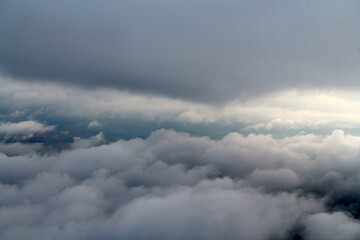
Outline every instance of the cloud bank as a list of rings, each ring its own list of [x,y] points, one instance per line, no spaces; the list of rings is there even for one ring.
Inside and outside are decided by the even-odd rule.
[[[262,0],[250,1],[153,1],[111,1],[101,2],[80,0],[75,3],[71,1],[51,2],[40,0],[29,2],[24,0],[18,1],[5,0],[0,2],[0,66],[3,72],[27,81],[38,80],[77,84],[84,87],[100,86],[115,87],[121,89],[206,102],[221,102],[289,88],[327,88],[336,87],[359,88],[358,80],[360,54],[358,50],[360,43],[359,18],[359,2],[354,0],[342,1],[331,0],[309,1],[288,1],[278,0],[270,2]]]
[[[86,145],[53,155],[0,156],[0,239],[195,239],[295,239],[301,237],[305,239],[359,239],[360,225],[357,219],[360,207],[358,192],[360,183],[359,174],[360,137],[345,134],[339,129],[328,136],[302,135],[280,139],[275,139],[268,135],[254,135],[244,136],[233,132],[217,142],[206,137],[193,137],[188,134],[167,130],[158,130],[146,139],[135,139],[97,146],[98,141],[88,141]]]
[[[151,121],[159,122],[166,121],[191,124],[237,124],[247,131],[294,130],[298,132],[304,129],[318,129],[322,128],[335,129],[354,129],[359,127],[360,117],[360,104],[359,91],[334,91],[299,91],[295,90],[280,92],[259,97],[244,102],[234,101],[221,105],[217,105],[178,100],[156,96],[146,96],[118,90],[102,89],[85,90],[81,88],[68,87],[57,84],[20,83],[5,77],[0,77],[0,83],[2,87],[0,91],[0,107],[11,110],[10,116],[24,115],[24,109],[33,110],[29,117],[38,115],[45,117],[48,111],[53,115],[73,118],[88,118],[87,127],[97,129],[104,127],[109,119],[115,119],[119,121],[126,119],[139,119],[144,122]],[[105,124],[101,121],[93,119],[103,119]]]

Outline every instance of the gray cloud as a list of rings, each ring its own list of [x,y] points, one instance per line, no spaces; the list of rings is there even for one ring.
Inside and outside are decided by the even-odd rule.
[[[79,137],[74,137],[74,141],[71,146],[71,148],[78,149],[83,148],[87,148],[104,144],[105,143],[104,134],[101,132],[96,135],[86,139],[83,139]]]
[[[44,148],[42,144],[40,143],[26,144],[18,142],[10,143],[1,143],[0,141],[0,153],[3,153],[7,155],[11,155],[15,156],[20,155],[26,155],[32,153],[36,153],[40,152]]]
[[[360,224],[356,221],[355,221],[344,214],[339,212],[334,212],[336,213],[330,214],[322,213],[311,216],[306,220],[306,226],[308,238],[309,240],[324,239],[335,240],[340,239],[349,240],[353,239],[354,240],[360,238]]]
[[[287,88],[318,87],[359,87],[358,83],[360,54],[358,50],[360,43],[359,18],[359,6],[357,1],[271,1],[228,1],[224,2],[210,1],[108,1],[104,2],[88,1],[70,1],[52,2],[37,0],[30,3],[26,1],[2,1],[0,7],[0,65],[4,72],[25,80],[50,80],[78,84],[82,86],[109,86],[143,92],[168,95],[172,97],[204,101],[222,101]]]
[[[305,239],[327,238],[336,236],[342,239],[358,239],[360,226],[356,219],[360,204],[358,192],[360,184],[358,164],[360,140],[358,136],[346,135],[339,129],[326,137],[307,135],[278,139],[263,135],[244,136],[233,132],[217,142],[206,137],[193,137],[188,134],[159,129],[146,139],[135,139],[97,146],[97,136],[89,139],[85,147],[76,148],[51,155],[0,156],[0,239],[7,239],[166,239],[291,239],[295,236],[301,236]]]
[[[193,190],[183,190],[162,198],[142,198],[132,203],[114,217],[120,217],[120,227],[119,232],[129,239],[140,239],[145,236],[156,239],[162,238],[167,239],[232,239],[236,238],[251,239],[266,239],[273,238],[278,239],[285,238],[288,231],[300,217],[301,214],[307,214],[317,209],[315,202],[295,197],[294,195],[282,194],[275,196],[259,194],[258,192],[244,189],[233,189],[231,181],[225,179],[224,181],[205,182],[195,186]],[[169,219],[169,215],[174,217]]]
[[[41,152],[45,152],[47,150],[42,143],[37,143],[29,142],[29,138],[30,139],[35,136],[39,136],[44,134],[55,129],[55,126],[47,126],[39,122],[31,120],[16,122],[0,122],[0,153],[12,156],[27,155],[37,154]],[[18,112],[15,113],[18,114]]]

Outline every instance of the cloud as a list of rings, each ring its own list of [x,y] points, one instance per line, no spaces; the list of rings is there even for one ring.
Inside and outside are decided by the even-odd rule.
[[[342,129],[356,131],[360,123],[359,72],[359,4],[356,0],[342,1],[243,1],[111,1],[101,2],[80,0],[75,3],[71,1],[48,2],[43,0],[25,1],[0,1],[0,134],[0,239],[8,240],[47,239],[256,239],[358,239],[360,235],[360,161],[360,136],[346,134]],[[153,132],[148,138],[111,141],[127,131],[114,123],[124,121],[129,129],[137,127],[133,120],[141,122],[141,126],[180,126],[184,129],[219,126],[227,132],[235,129],[244,132],[302,134],[280,138],[266,134],[243,134],[232,132],[217,140],[164,129]],[[327,135],[304,134],[309,131],[332,132]]]
[[[265,195],[258,192],[245,189],[235,189],[231,186],[232,182],[226,179],[212,182],[204,182],[197,185],[191,190],[187,189],[173,193],[165,197],[147,198],[140,198],[114,215],[119,221],[120,228],[113,227],[126,238],[133,239],[139,239],[145,236],[150,239],[162,238],[167,239],[222,239],[226,238],[265,239],[273,238],[278,239],[285,238],[289,230],[302,214],[306,214],[317,209],[314,202],[299,198],[293,195],[281,194],[277,196]]]
[[[88,128],[93,128],[101,126],[101,125],[98,121],[94,120],[90,122],[88,126]]]
[[[359,6],[357,1],[276,1],[271,3],[262,0],[252,1],[183,1],[179,2],[171,1],[117,1],[97,2],[79,1],[75,4],[70,1],[51,3],[41,0],[34,1],[30,4],[26,1],[12,1],[8,0],[1,3],[0,22],[0,65],[3,72],[24,80],[57,81],[63,83],[76,84],[85,87],[104,86],[152,94],[159,94],[176,98],[207,102],[222,102],[238,98],[245,98],[264,93],[291,88],[329,88],[333,87],[360,88],[357,79],[359,72],[358,63],[360,59],[359,49]]]
[[[6,138],[15,137],[19,137],[23,139],[31,138],[34,134],[41,134],[45,132],[54,130],[56,126],[46,126],[41,123],[31,120],[27,120],[29,121],[24,121],[16,123],[8,122],[0,122],[0,135],[6,136],[4,137]]]
[[[300,236],[304,239],[312,239],[338,237],[342,239],[356,239],[360,231],[356,219],[360,206],[358,191],[360,184],[359,174],[360,137],[346,134],[338,129],[328,136],[300,135],[279,139],[266,135],[241,135],[233,132],[220,140],[212,140],[206,137],[195,137],[188,134],[167,130],[158,130],[145,139],[122,140],[108,144],[74,145],[74,148],[54,154],[12,156],[0,155],[0,239],[115,239],[119,238],[146,239],[184,239],[188,238],[207,239],[245,238],[256,239],[290,239],[295,236]],[[100,137],[96,136],[85,140],[90,142]]]
[[[73,142],[71,147],[75,149],[86,148],[87,148],[104,144],[105,142],[104,134],[101,132],[98,133],[98,134],[89,138],[85,139],[83,139],[79,137],[74,137],[74,142]]]
[[[288,169],[255,169],[248,177],[248,181],[254,186],[259,188],[263,188],[267,190],[274,191],[283,191],[295,189],[300,183],[300,177],[295,173]]]
[[[42,144],[40,143],[26,144],[18,142],[14,142],[16,143],[0,143],[0,153],[3,153],[7,155],[16,155],[14,156],[21,155],[27,155],[31,153],[38,153],[42,150],[44,150],[44,148]]]
[[[275,131],[282,130],[299,132],[304,129],[354,129],[359,127],[360,117],[360,104],[359,91],[334,91],[299,91],[293,90],[274,93],[243,102],[239,101],[234,101],[221,105],[217,105],[170,99],[165,97],[149,96],[110,89],[84,90],[80,88],[62,86],[58,84],[43,84],[19,83],[3,76],[0,80],[2,87],[0,91],[0,107],[16,112],[20,109],[34,109],[34,114],[38,111],[40,115],[47,111],[57,116],[75,118],[86,118],[90,125],[94,126],[94,119],[101,119],[102,124],[99,128],[104,127],[103,122],[115,119],[119,121],[126,119],[137,119],[141,121],[172,122],[184,124],[217,124],[243,126],[244,131]]]
[[[322,239],[326,239],[333,240],[342,239],[346,240],[357,239],[360,237],[360,226],[359,222],[352,219],[340,212],[336,212],[332,214],[321,213],[313,215],[308,218],[305,223],[307,231],[308,238],[309,240]]]

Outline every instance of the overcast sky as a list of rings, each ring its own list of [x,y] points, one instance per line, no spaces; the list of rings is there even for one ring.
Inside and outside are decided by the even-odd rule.
[[[0,68],[6,73],[24,80],[56,81],[80,85],[84,87],[107,86],[154,94],[160,94],[176,98],[215,102],[248,97],[266,92],[294,88],[322,88],[341,87],[347,88],[360,87],[358,82],[360,57],[360,35],[359,2],[355,0],[338,1],[334,0],[302,1],[287,0],[261,1],[164,1],[158,0],[150,1],[66,1],[21,0],[17,1],[0,1]]]
[[[174,240],[192,239],[307,240],[360,240],[360,81],[360,2],[356,0],[287,0],[191,1],[159,0],[117,1],[113,0],[95,1],[0,0],[0,239],[9,240],[155,239]]]

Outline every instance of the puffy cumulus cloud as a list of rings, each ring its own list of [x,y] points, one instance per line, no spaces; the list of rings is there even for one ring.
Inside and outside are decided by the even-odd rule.
[[[1,1],[0,10],[0,66],[4,72],[26,80],[41,79],[77,84],[87,87],[94,86],[108,86],[131,90],[165,95],[177,98],[217,102],[287,88],[326,87],[360,87],[358,82],[360,54],[358,50],[360,37],[358,15],[359,4],[357,0],[339,1],[334,0],[306,1],[291,1],[277,0],[270,3],[264,0],[248,1],[161,1],[114,1],[98,2],[81,0],[75,4],[71,1],[51,2],[40,0],[29,2],[25,0],[17,1]]]
[[[39,109],[39,111],[52,110],[60,116],[88,118],[90,128],[97,126],[101,128],[94,119],[116,119],[120,120],[134,118],[146,121],[172,121],[178,123],[203,124],[217,123],[225,125],[230,124],[242,124],[245,131],[292,130],[330,128],[353,129],[359,127],[360,117],[360,104],[359,91],[295,91],[297,90],[279,92],[245,101],[233,101],[226,104],[218,105],[190,102],[155,96],[137,94],[111,89],[84,90],[80,88],[62,86],[57,84],[35,84],[15,82],[5,77],[0,77],[0,82],[2,86],[0,90],[0,107],[17,112],[24,111],[18,109]]]
[[[264,195],[258,192],[245,189],[233,189],[231,180],[225,179],[212,182],[203,182],[191,189],[185,189],[161,198],[140,198],[132,203],[115,215],[121,228],[112,227],[128,239],[140,239],[146,237],[152,239],[231,239],[235,238],[252,239],[285,239],[289,231],[298,220],[302,214],[308,214],[319,209],[313,201],[298,198],[294,195],[282,194],[276,196]]]
[[[225,238],[229,239],[243,237],[254,239],[285,238],[288,231],[301,215],[317,210],[316,204],[312,201],[297,198],[293,195],[283,194],[276,196],[264,195],[258,192],[219,186],[219,180],[214,182],[203,182],[191,189],[186,188],[173,190],[164,196],[148,195],[121,206],[115,212],[110,214],[104,211],[104,197],[99,189],[86,186],[69,187],[56,197],[49,197],[47,206],[30,204],[27,206],[2,208],[0,222],[8,224],[2,234],[2,239],[95,239],[116,239],[120,238],[133,239],[182,239],[186,238],[195,239],[214,239]],[[10,218],[4,217],[11,214]],[[18,216],[21,211],[22,217]]]
[[[346,135],[339,129],[328,136],[302,135],[280,139],[276,139],[268,135],[241,135],[233,132],[220,140],[212,140],[206,137],[193,137],[188,134],[167,130],[158,130],[146,139],[121,140],[110,144],[87,144],[54,154],[12,156],[0,155],[0,239],[144,239],[232,239],[236,238],[257,239],[295,239],[301,237],[305,239],[357,239],[360,229],[357,220],[360,204],[358,190],[360,186],[359,170],[360,136]]]
[[[18,137],[22,138],[23,139],[31,138],[34,134],[41,134],[55,129],[55,126],[46,126],[41,123],[31,120],[27,120],[29,121],[24,121],[16,123],[8,122],[0,122],[0,135],[4,136],[5,138]]]

